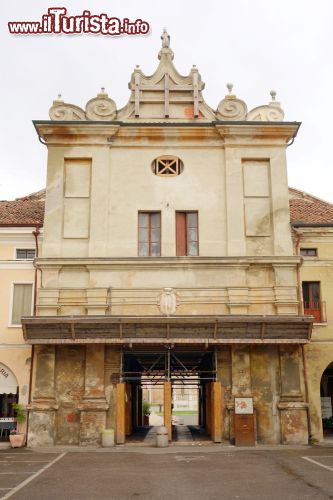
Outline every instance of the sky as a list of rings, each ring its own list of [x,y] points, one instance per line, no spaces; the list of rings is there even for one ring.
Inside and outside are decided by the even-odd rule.
[[[234,83],[233,93],[246,102],[249,109],[270,102],[269,90],[274,89],[285,113],[285,120],[303,122],[294,143],[287,151],[289,185],[333,203],[332,109],[333,105],[333,2],[329,0],[221,0],[167,0],[93,0],[35,0],[31,2],[12,0],[2,3],[0,13],[0,90],[2,114],[0,140],[0,200],[20,197],[44,188],[46,181],[47,149],[39,141],[31,120],[47,120],[52,101],[61,93],[64,101],[84,108],[87,101],[95,96],[103,85],[119,109],[125,105],[129,97],[128,83],[135,65],[139,64],[145,74],[152,74],[158,65],[157,55],[161,45],[161,31],[166,27],[171,37],[171,47],[175,54],[174,63],[180,74],[188,75],[192,65],[196,64],[206,85],[204,92],[205,100],[214,110],[227,92],[226,82]],[[69,15],[79,15],[86,9],[95,14],[105,13],[110,17],[141,19],[149,23],[151,31],[146,35],[114,37],[93,34],[65,35],[11,35],[6,24],[10,21],[39,21],[49,7],[66,7]]]

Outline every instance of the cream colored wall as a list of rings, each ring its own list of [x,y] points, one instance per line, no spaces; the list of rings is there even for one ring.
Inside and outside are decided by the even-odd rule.
[[[62,138],[57,147],[49,146],[44,253],[45,257],[133,257],[137,256],[137,224],[138,210],[162,210],[162,256],[175,256],[175,210],[199,210],[199,234],[200,256],[279,255],[292,255],[284,141],[262,140],[253,136],[250,145],[241,136],[233,135],[231,144],[221,138],[218,131],[211,127],[206,130],[195,131],[189,136],[188,130],[163,128],[153,131],[136,129],[121,131],[113,137],[108,147],[99,136],[99,145],[92,136],[90,146],[84,146],[73,138],[71,147],[64,147]],[[151,170],[151,163],[157,157],[166,154],[180,156],[185,166],[184,171],[179,177],[165,178],[155,176]],[[82,161],[82,167],[91,162],[91,177],[76,175],[77,188],[68,193],[64,165],[70,161]],[[260,168],[245,169],[250,163],[264,166]],[[259,173],[265,167],[266,177],[264,181]],[[261,187],[266,184],[265,193]]]
[[[295,130],[288,125],[281,128],[258,125],[246,128],[234,125],[226,127],[121,127],[113,125],[79,125],[63,126],[63,134],[58,135],[58,126],[40,126],[49,145],[45,225],[43,252],[45,259],[38,261],[43,275],[43,288],[39,294],[39,314],[127,314],[159,314],[159,296],[164,286],[177,289],[178,299],[177,314],[297,314],[296,259],[293,255],[290,227],[285,148],[286,140]],[[161,258],[138,264],[138,210],[161,210],[162,230]],[[199,210],[199,258],[185,258],[176,262],[169,260],[175,257],[175,214],[176,210]],[[180,157],[184,164],[184,172],[176,177],[160,177],[152,174],[151,163],[157,156],[171,154]],[[91,298],[94,288],[99,288],[99,299]],[[111,301],[112,309],[106,304]]]

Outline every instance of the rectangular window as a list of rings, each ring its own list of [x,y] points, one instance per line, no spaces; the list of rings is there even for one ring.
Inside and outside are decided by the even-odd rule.
[[[304,315],[312,315],[314,318],[314,322],[321,322],[322,320],[321,308],[320,293],[320,282],[303,282],[302,285],[303,298],[304,308]]]
[[[198,211],[179,212],[177,210],[176,215],[176,256],[198,256],[198,247],[199,243],[198,238]]]
[[[15,283],[13,286],[12,311],[11,316],[11,325],[21,325],[21,316],[27,316],[31,315],[32,297],[32,284],[19,284]]]
[[[35,249],[16,249],[16,259],[34,259],[35,257]]]
[[[300,251],[300,255],[304,256],[308,256],[315,257],[317,256],[317,248],[301,248]]]
[[[139,212],[138,229],[138,252],[139,256],[161,256],[161,212]]]

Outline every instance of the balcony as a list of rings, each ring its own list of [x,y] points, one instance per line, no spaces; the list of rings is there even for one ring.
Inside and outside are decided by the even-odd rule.
[[[304,301],[303,303],[302,301],[302,306],[303,314],[306,316],[313,316],[314,320],[314,323],[326,323],[327,319],[326,310],[326,302],[324,301]]]

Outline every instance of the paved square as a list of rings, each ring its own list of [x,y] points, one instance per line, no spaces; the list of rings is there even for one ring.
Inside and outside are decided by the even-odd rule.
[[[4,500],[8,498],[19,500],[71,500],[92,499],[129,500],[134,498],[156,500],[274,499],[333,499],[333,448],[296,448],[280,447],[273,451],[261,448],[242,449],[217,447],[171,447],[165,450],[153,448],[122,447],[107,451],[89,451],[45,453],[41,451],[15,450],[0,452],[0,498]]]

